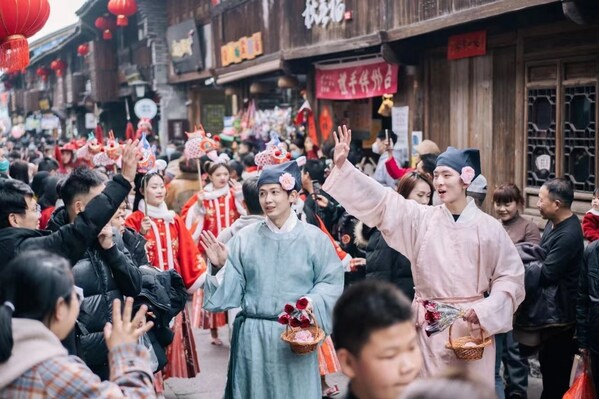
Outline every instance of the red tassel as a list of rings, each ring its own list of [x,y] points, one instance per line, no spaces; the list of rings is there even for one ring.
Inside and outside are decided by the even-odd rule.
[[[13,72],[23,70],[29,63],[29,49],[27,39],[21,35],[10,35],[0,46],[0,68],[8,72]]]
[[[103,131],[102,126],[98,123],[95,130],[95,138],[97,139],[98,143],[103,144]]]
[[[121,27],[129,25],[128,24],[128,18],[124,15],[118,15],[117,18],[117,26],[121,26]]]
[[[134,140],[135,138],[135,130],[133,125],[130,121],[127,123],[126,130],[126,139],[129,140]]]

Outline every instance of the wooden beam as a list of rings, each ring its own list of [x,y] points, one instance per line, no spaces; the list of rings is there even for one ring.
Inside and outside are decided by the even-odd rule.
[[[399,40],[428,33],[455,26],[511,12],[519,11],[531,7],[560,2],[560,0],[498,0],[498,1],[481,6],[474,7],[439,17],[431,19],[389,30],[385,33],[386,41],[392,41]]]
[[[325,43],[319,43],[314,45],[286,50],[282,50],[283,58],[284,60],[288,60],[300,58],[312,57],[327,54],[336,53],[361,49],[368,47],[379,45],[383,42],[383,36],[382,32],[375,32],[375,33],[353,38],[350,40],[344,38],[336,41]]]

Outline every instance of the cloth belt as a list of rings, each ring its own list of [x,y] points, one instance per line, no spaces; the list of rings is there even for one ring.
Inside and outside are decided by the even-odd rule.
[[[246,314],[244,310],[237,314],[237,315],[233,324],[233,328],[230,346],[230,359],[227,376],[227,382],[225,392],[224,399],[233,399],[233,375],[237,360],[237,350],[239,343],[239,332],[246,319],[252,319],[272,321],[278,321],[278,316],[250,314]]]

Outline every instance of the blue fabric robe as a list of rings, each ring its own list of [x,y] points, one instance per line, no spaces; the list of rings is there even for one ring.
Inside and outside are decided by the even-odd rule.
[[[318,324],[329,334],[332,326],[332,310],[343,289],[343,267],[328,237],[316,227],[300,222],[289,232],[278,234],[271,231],[263,221],[242,229],[228,244],[229,255],[221,285],[214,276],[207,276],[205,284],[205,309],[217,312],[241,306],[242,311],[235,321],[231,349],[229,372],[225,398],[262,399],[321,398],[321,385],[316,351],[306,355],[295,355],[287,344],[279,338],[285,327],[277,322],[277,317],[282,311],[286,303],[294,304],[302,295],[311,298]]]

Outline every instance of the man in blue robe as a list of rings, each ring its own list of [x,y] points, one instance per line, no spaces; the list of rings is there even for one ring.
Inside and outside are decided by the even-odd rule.
[[[278,315],[283,311],[285,304],[295,304],[300,297],[307,297],[319,326],[328,334],[331,329],[332,310],[343,289],[343,267],[328,237],[316,227],[300,222],[290,206],[297,200],[301,182],[300,169],[295,161],[264,168],[258,182],[260,204],[266,217],[264,221],[253,224],[241,230],[226,247],[208,232],[202,234],[202,243],[211,262],[210,271],[205,283],[205,309],[216,313],[237,307],[243,308],[234,323],[228,377],[225,398],[261,399],[300,398],[321,398],[321,382],[318,367],[317,351],[304,355],[296,355],[280,337],[285,327],[277,322]]]

